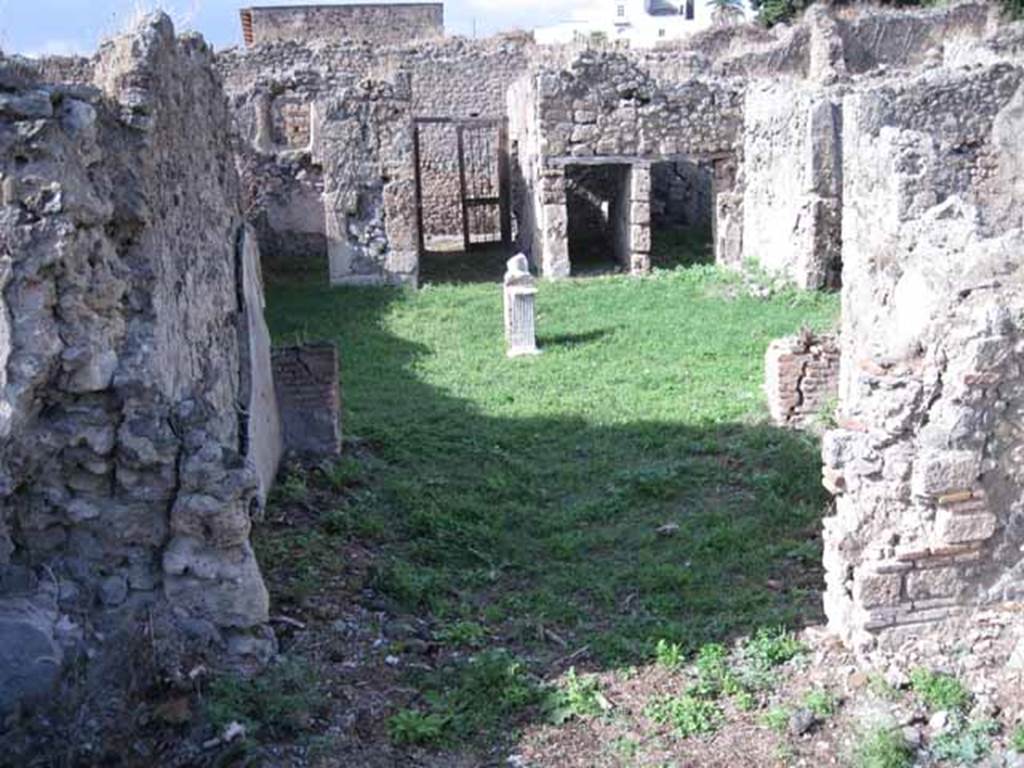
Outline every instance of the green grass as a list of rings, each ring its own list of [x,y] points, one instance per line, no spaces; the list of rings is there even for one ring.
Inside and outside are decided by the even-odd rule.
[[[504,356],[499,285],[434,285],[417,292],[394,289],[331,289],[310,278],[279,281],[268,286],[268,316],[276,343],[319,338],[337,342],[341,351],[345,433],[373,456],[361,470],[349,461],[327,471],[327,485],[342,489],[326,529],[258,534],[260,560],[286,561],[315,583],[315,567],[338,568],[329,543],[339,537],[365,536],[379,552],[368,585],[391,598],[398,610],[431,611],[442,626],[474,622],[541,660],[566,653],[536,629],[544,626],[606,666],[633,664],[653,658],[658,638],[670,638],[684,653],[767,627],[819,620],[819,522],[826,498],[819,481],[818,446],[814,438],[769,427],[761,390],[763,355],[769,341],[803,326],[830,327],[837,317],[837,297],[783,291],[766,300],[747,297],[738,278],[706,266],[657,272],[650,278],[615,277],[541,284],[537,302],[541,357],[509,361]],[[764,634],[760,651],[767,659],[791,650]],[[284,500],[302,497],[302,483],[287,481]],[[669,521],[680,527],[671,538],[656,534]],[[793,585],[784,591],[768,587],[772,580]]]
[[[483,735],[495,733],[506,723],[528,707],[545,703],[546,690],[528,672],[522,663],[503,650],[490,650],[470,659],[466,662],[419,675],[415,682],[423,693],[426,708],[422,710],[403,710],[392,717],[389,723],[392,738],[400,743],[436,744],[441,745],[471,741]]]

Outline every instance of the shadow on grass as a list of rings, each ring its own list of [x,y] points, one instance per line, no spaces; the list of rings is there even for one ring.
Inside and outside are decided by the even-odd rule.
[[[420,257],[420,279],[422,284],[485,283],[501,282],[504,274],[507,259],[512,255],[500,244],[477,247],[470,251],[459,250],[447,251],[428,251]]]
[[[595,342],[611,336],[615,333],[615,328],[607,328],[579,333],[563,334],[547,336],[542,335],[538,336],[537,340],[538,346],[542,349],[546,347],[573,347]]]
[[[582,416],[560,411],[556,397],[549,416],[538,416],[554,387],[586,386],[587,370],[533,361],[498,369],[478,400],[453,396],[463,376],[457,371],[444,389],[427,382],[421,368],[436,352],[393,332],[389,315],[404,299],[397,289],[351,289],[334,291],[302,281],[271,287],[269,317],[277,342],[290,341],[293,334],[336,341],[341,349],[347,436],[372,450],[372,460],[357,471],[358,494],[339,499],[377,555],[366,586],[386,599],[392,613],[427,616],[436,628],[471,626],[478,641],[511,649],[544,677],[569,656],[578,667],[601,670],[649,661],[658,640],[668,640],[691,652],[707,642],[724,642],[766,626],[820,622],[820,519],[827,500],[820,486],[818,448],[814,439],[754,422],[717,422],[712,418],[616,423],[614,401],[605,413]],[[584,354],[587,345],[616,335],[603,328],[544,338],[553,356]],[[625,378],[643,373],[640,359],[624,367],[622,391],[609,390],[609,398],[632,396]],[[470,333],[453,322],[447,304],[443,312],[449,336]],[[633,383],[642,393],[662,382]],[[500,326],[492,355],[501,359]],[[273,597],[288,610],[288,594]],[[517,410],[535,415],[494,415]]]
[[[652,251],[651,256],[652,266],[659,268],[687,267],[700,264],[711,264],[715,262],[712,230],[693,227],[663,227],[652,230]]]

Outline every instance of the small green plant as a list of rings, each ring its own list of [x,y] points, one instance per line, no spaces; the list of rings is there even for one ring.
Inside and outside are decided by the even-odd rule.
[[[667,696],[656,699],[647,708],[646,713],[655,723],[671,725],[679,736],[683,738],[714,733],[720,728],[723,719],[722,712],[714,702],[688,694],[680,696]]]
[[[417,710],[409,709],[400,711],[389,719],[388,726],[390,737],[396,744],[429,745],[437,745],[443,741],[445,727],[449,720],[446,716],[436,713],[424,713]]]
[[[525,708],[542,702],[542,691],[520,662],[503,649],[483,653],[465,663],[435,671],[424,677],[420,687],[430,706],[428,710],[403,710],[390,719],[389,728],[392,739],[398,743],[443,745],[491,737],[496,729]]]
[[[872,673],[868,679],[867,688],[875,697],[888,701],[896,701],[901,698],[901,693],[899,689],[887,681],[884,676],[878,673]]]
[[[611,743],[616,753],[625,759],[630,760],[636,757],[640,750],[640,743],[634,739],[626,737],[618,737]]]
[[[697,683],[689,688],[689,693],[706,698],[715,698],[723,694],[732,694],[740,691],[741,687],[730,672],[728,664],[728,651],[724,646],[717,644],[707,644],[699,650],[694,666],[697,676]]]
[[[974,765],[988,756],[991,751],[991,737],[999,731],[999,724],[991,720],[969,721],[961,715],[954,715],[951,727],[936,737],[931,745],[931,753],[936,759],[949,761],[957,765],[966,766]]]
[[[806,695],[803,701],[803,706],[813,714],[820,719],[825,719],[832,716],[835,713],[838,703],[836,696],[829,691],[824,689],[819,689],[810,692]]]
[[[309,491],[306,479],[302,474],[296,471],[292,471],[287,474],[283,482],[279,484],[275,492],[276,497],[284,502],[297,503],[306,500]]]
[[[762,628],[744,645],[744,656],[754,664],[763,669],[771,669],[781,665],[806,652],[806,647],[790,632],[781,627],[774,628]]]
[[[758,698],[752,691],[742,690],[733,695],[733,700],[737,708],[742,711],[750,711],[756,709],[758,705]]]
[[[461,645],[478,646],[485,640],[487,635],[486,630],[481,624],[471,621],[457,621],[439,630],[435,635],[436,639],[440,642],[452,645]]]
[[[1013,749],[1019,753],[1024,753],[1024,724],[1017,726],[1012,733],[1010,739],[1010,743]]]
[[[563,686],[550,693],[547,703],[548,719],[558,726],[572,720],[598,715],[610,709],[610,704],[600,691],[598,680],[593,676],[578,677],[574,668],[570,668]]]
[[[770,729],[778,733],[783,733],[787,728],[791,713],[788,709],[781,707],[774,707],[763,714],[762,719],[762,723]]]
[[[326,463],[320,467],[325,478],[332,490],[339,492],[359,482],[363,476],[363,466],[359,461],[351,457],[344,457],[333,463]]]
[[[970,693],[959,680],[950,675],[942,673],[935,673],[922,667],[913,671],[910,676],[912,690],[916,693],[923,703],[932,711],[946,710],[952,712],[964,712],[969,706],[972,698]]]
[[[265,733],[274,736],[286,735],[300,731],[308,721],[317,692],[316,678],[311,668],[301,662],[289,660],[271,667],[260,675],[249,678],[233,675],[218,677],[212,681],[206,694],[205,703],[207,717],[217,732],[223,731],[230,723],[237,722],[244,725],[249,734]]]
[[[914,752],[898,729],[880,726],[871,729],[860,735],[854,748],[853,761],[854,768],[910,768],[913,764]]]
[[[822,403],[817,416],[817,420],[823,429],[835,429],[838,425],[838,421],[837,417],[838,409],[838,396],[831,396]]]
[[[676,669],[680,667],[682,663],[684,654],[682,648],[679,644],[667,641],[663,638],[658,640],[655,650],[656,661],[659,665],[671,669]]]

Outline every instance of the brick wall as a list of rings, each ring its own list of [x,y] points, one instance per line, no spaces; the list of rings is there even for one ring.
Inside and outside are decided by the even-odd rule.
[[[795,427],[809,426],[820,423],[830,405],[838,396],[839,366],[840,355],[837,339],[832,335],[813,336],[808,333],[774,340],[769,346],[765,361],[765,387],[772,419],[780,426]]]
[[[316,344],[274,349],[272,363],[285,447],[286,451],[304,454],[335,455],[341,452],[340,398],[337,348],[331,344]]]

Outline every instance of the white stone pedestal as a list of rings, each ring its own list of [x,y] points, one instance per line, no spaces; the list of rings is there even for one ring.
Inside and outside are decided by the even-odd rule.
[[[504,280],[504,313],[507,348],[507,356],[511,358],[541,353],[536,345],[535,322],[535,297],[537,292],[535,279],[530,273],[526,257],[521,254],[509,259]]]

